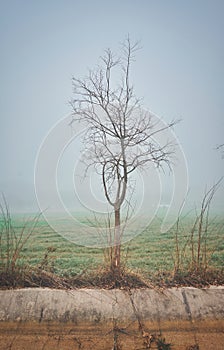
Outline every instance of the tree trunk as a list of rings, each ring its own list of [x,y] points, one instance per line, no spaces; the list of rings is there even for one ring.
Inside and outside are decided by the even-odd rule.
[[[121,240],[120,221],[120,207],[118,208],[116,208],[114,212],[115,216],[115,225],[114,244],[114,252],[113,256],[112,265],[111,267],[113,272],[119,273],[120,271],[120,258]]]

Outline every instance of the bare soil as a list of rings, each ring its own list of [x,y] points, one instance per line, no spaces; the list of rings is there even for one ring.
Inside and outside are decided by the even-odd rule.
[[[46,323],[30,322],[22,323],[18,322],[10,323],[5,322],[0,324],[0,350],[4,350],[8,349],[15,350],[57,350],[74,350],[78,349],[87,350],[95,349],[100,350],[126,350],[159,349],[154,340],[160,338],[164,344],[171,344],[171,348],[167,347],[161,347],[161,350],[165,349],[180,350],[222,350],[224,342],[224,321],[214,321],[199,321],[193,324],[186,321],[176,322],[172,321],[162,322],[160,331],[154,328],[153,324],[148,323],[144,325],[144,332],[140,330],[138,324],[134,322],[126,326],[109,324],[100,327],[87,324],[77,325],[70,323]]]

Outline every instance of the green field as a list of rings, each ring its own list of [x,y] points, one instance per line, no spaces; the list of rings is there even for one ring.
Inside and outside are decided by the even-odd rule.
[[[104,256],[105,250],[103,249],[82,247],[70,242],[54,231],[43,219],[39,219],[36,226],[19,253],[17,264],[19,265],[23,264],[48,270],[61,276],[66,275],[75,275],[87,271],[96,270],[105,264]],[[144,232],[128,242],[122,245],[122,256],[123,262],[129,270],[139,273],[147,277],[156,272],[173,271],[177,257],[176,252],[177,247],[176,242],[176,225],[166,233],[160,233],[160,220],[158,216]],[[206,231],[202,232],[201,245],[201,259],[206,258],[209,268],[214,268],[223,269],[224,265],[224,219],[220,218],[211,219]],[[181,267],[188,267],[191,261],[192,247],[192,242],[190,242],[191,231],[194,219],[188,216],[182,219],[177,236],[178,240],[179,256]],[[6,232],[2,229],[1,234],[0,249],[1,256],[0,263],[0,267],[3,266],[7,258],[7,250],[11,249],[9,245],[13,244],[13,238],[7,240]],[[17,216],[12,219],[12,225],[14,228],[14,238],[20,236],[24,221],[21,217]],[[32,220],[27,223],[23,235],[23,239],[29,234],[32,224]],[[194,237],[194,249],[196,255],[198,246],[198,234],[195,230]]]

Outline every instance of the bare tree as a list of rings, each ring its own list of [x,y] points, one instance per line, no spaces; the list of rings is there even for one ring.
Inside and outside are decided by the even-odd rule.
[[[71,102],[73,110],[73,120],[78,120],[86,123],[86,131],[83,137],[85,151],[86,171],[92,166],[101,177],[103,189],[107,202],[113,207],[114,215],[113,258],[111,264],[111,270],[120,272],[121,230],[121,209],[126,200],[128,187],[130,186],[130,176],[137,168],[142,170],[150,163],[154,163],[158,168],[166,164],[170,165],[170,158],[174,151],[174,145],[167,139],[162,146],[155,141],[156,134],[162,133],[177,122],[173,121],[164,128],[151,114],[144,112],[130,82],[130,70],[136,50],[139,48],[138,43],[132,44],[128,37],[123,43],[120,57],[116,58],[109,48],[100,59],[100,64],[94,70],[90,70],[86,78],[82,79],[73,78],[74,97]],[[112,75],[120,78],[119,84],[115,84]]]

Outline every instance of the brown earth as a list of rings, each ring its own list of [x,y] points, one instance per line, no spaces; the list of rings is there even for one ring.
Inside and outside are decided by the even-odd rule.
[[[72,323],[61,323],[45,322],[41,323],[35,322],[4,322],[0,323],[0,350],[4,350],[8,349],[13,350],[57,350],[74,350],[78,349],[87,350],[95,349],[100,350],[125,350],[158,349],[156,343],[156,339],[161,338],[166,344],[171,342],[171,350],[222,350],[224,347],[224,320],[208,320],[206,321],[198,321],[193,323],[188,321],[168,321],[160,323],[160,331],[155,325],[155,323],[148,322],[144,324],[144,330],[139,328],[139,324],[134,322],[125,326],[122,324],[118,325],[110,324],[94,326],[86,323],[78,326]],[[165,346],[161,350],[170,348]]]

